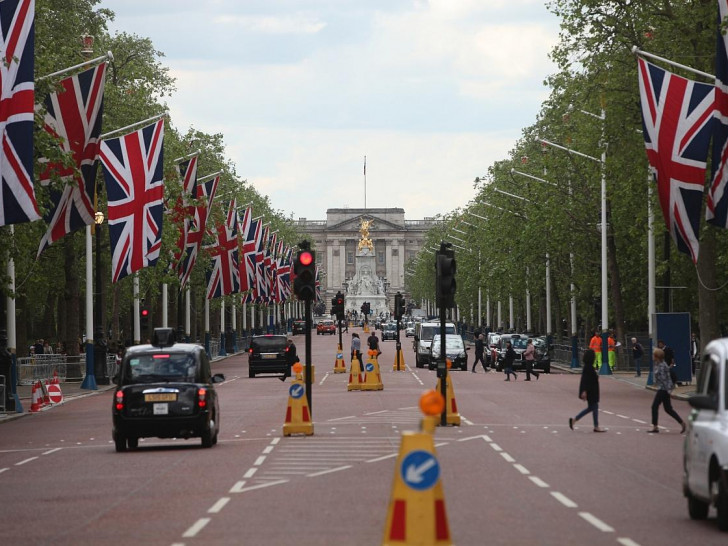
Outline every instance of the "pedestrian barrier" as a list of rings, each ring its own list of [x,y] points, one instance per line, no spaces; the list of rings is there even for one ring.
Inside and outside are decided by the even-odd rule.
[[[337,348],[337,352],[335,364],[334,369],[334,373],[346,373],[346,367],[343,356],[343,351],[340,343]]]
[[[436,454],[434,443],[434,432],[438,413],[442,412],[445,402],[438,391],[429,391],[420,396],[419,407],[425,415],[421,422],[419,432],[405,431],[402,435],[394,476],[383,540],[384,545],[407,544],[448,545],[452,544],[445,505],[440,467]]]
[[[0,411],[6,412],[6,379],[4,375],[0,375]]]

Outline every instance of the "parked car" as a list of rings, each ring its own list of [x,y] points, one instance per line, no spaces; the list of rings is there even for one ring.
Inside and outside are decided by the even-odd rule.
[[[293,321],[292,330],[292,335],[303,334],[305,334],[306,324],[305,320],[295,320]]]
[[[687,423],[687,428],[684,446],[684,457],[683,492],[688,502],[688,511],[691,519],[702,520],[707,518],[710,507],[714,505],[717,510],[717,522],[720,530],[728,532],[728,338],[721,338],[710,342],[703,351],[702,362],[698,378],[696,393],[689,398],[689,402],[693,409]]]
[[[550,373],[551,367],[551,354],[548,339],[544,336],[538,336],[533,338],[536,357],[534,364],[534,369],[542,371],[545,373]]]
[[[405,331],[405,337],[412,337],[414,336],[415,328],[415,323],[413,322],[409,322],[406,324]]]
[[[497,362],[498,356],[498,342],[500,338],[501,334],[499,333],[491,332],[486,336],[485,343],[485,353],[486,365],[490,367],[495,367]]]
[[[470,348],[466,347],[461,336],[457,334],[446,334],[445,343],[446,341],[446,357],[452,361],[452,369],[460,369],[464,371],[468,371],[468,357],[467,352]],[[440,334],[435,334],[430,345],[430,359],[428,365],[429,369],[434,370],[437,366],[437,361],[440,357],[441,343],[441,338]]]
[[[382,325],[382,340],[396,340],[397,336],[397,323],[386,323]]]
[[[211,373],[210,363],[204,348],[196,344],[176,343],[173,328],[158,328],[154,330],[153,343],[128,347],[126,351],[118,374],[115,378],[117,384],[112,401],[112,436],[117,453],[138,447],[139,438],[149,437],[168,438],[201,438],[202,447],[211,448],[217,441],[220,425],[220,416],[218,398],[213,384],[224,381],[224,375]]]
[[[248,352],[249,377],[253,378],[259,373],[268,373],[283,374],[289,377],[291,373],[290,367],[287,356],[288,351],[287,338],[285,335],[277,335],[265,334],[267,335],[252,336]]]
[[[514,370],[518,369],[522,367],[522,353],[525,351],[528,338],[526,335],[520,334],[501,334],[497,346],[497,352],[496,369],[501,372],[503,368],[503,362],[505,355],[507,342],[511,342],[513,348],[516,355],[513,365]]]
[[[336,326],[333,320],[327,319],[323,319],[318,322],[316,327],[317,335],[330,334],[336,334]]]
[[[415,332],[413,346],[415,354],[415,359],[416,367],[421,368],[429,364],[430,360],[430,346],[434,335],[440,331],[440,322],[421,322],[415,324]],[[456,334],[454,323],[446,323],[446,334]]]

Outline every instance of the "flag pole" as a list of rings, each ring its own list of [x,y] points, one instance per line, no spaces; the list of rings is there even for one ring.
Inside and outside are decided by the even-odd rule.
[[[632,46],[632,53],[637,56],[642,56],[658,60],[672,66],[685,70],[712,80],[716,79],[715,75],[710,74],[670,60],[663,57],[640,50],[637,46]]]
[[[200,150],[199,149],[194,152],[192,152],[182,157],[174,159],[173,162],[176,163],[200,154]]]
[[[364,209],[368,208],[367,207],[366,200],[367,193],[366,182],[366,154],[364,157],[364,168],[363,172],[364,176]]]
[[[222,174],[222,171],[217,171],[217,172],[207,175],[203,177],[199,177],[197,180],[198,183],[203,182],[214,177]]]
[[[57,76],[70,72],[77,69],[96,64],[106,61],[112,61],[114,57],[111,51],[109,51],[104,55],[96,58],[52,73],[38,78],[36,81],[41,81]]]
[[[138,122],[136,122],[121,128],[105,133],[99,136],[99,140],[107,138],[112,135],[138,126],[146,123],[150,123],[168,115],[167,113],[163,113]]]

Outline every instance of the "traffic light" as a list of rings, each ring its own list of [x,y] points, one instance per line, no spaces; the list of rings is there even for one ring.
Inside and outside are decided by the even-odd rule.
[[[395,318],[400,321],[405,314],[405,298],[399,291],[395,296],[394,307],[395,305]]]
[[[436,255],[436,295],[438,308],[451,308],[455,306],[456,279],[456,262],[454,256],[454,252],[449,244],[442,242],[440,250]]]
[[[364,311],[365,315],[369,315],[370,313],[370,302],[364,302]]]
[[[344,297],[340,290],[332,300],[332,308],[337,317],[337,319],[342,320],[344,319],[345,311],[345,306]]]
[[[149,310],[147,306],[142,306],[140,310],[140,329],[144,332],[148,330],[149,318]]]
[[[295,275],[294,282],[294,293],[300,300],[311,301],[315,300],[316,294],[316,275],[315,252],[307,249],[303,249],[298,252],[294,262],[294,271]]]

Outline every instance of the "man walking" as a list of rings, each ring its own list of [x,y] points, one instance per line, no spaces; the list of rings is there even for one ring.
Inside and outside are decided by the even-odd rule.
[[[485,372],[489,372],[483,359],[484,357],[484,337],[482,333],[480,333],[475,340],[475,359],[472,368],[472,373],[476,373],[475,368],[479,360]]]
[[[636,370],[636,377],[641,377],[641,368],[642,360],[644,353],[643,347],[638,341],[636,337],[632,337],[631,340],[632,344],[632,348],[633,358]]]

